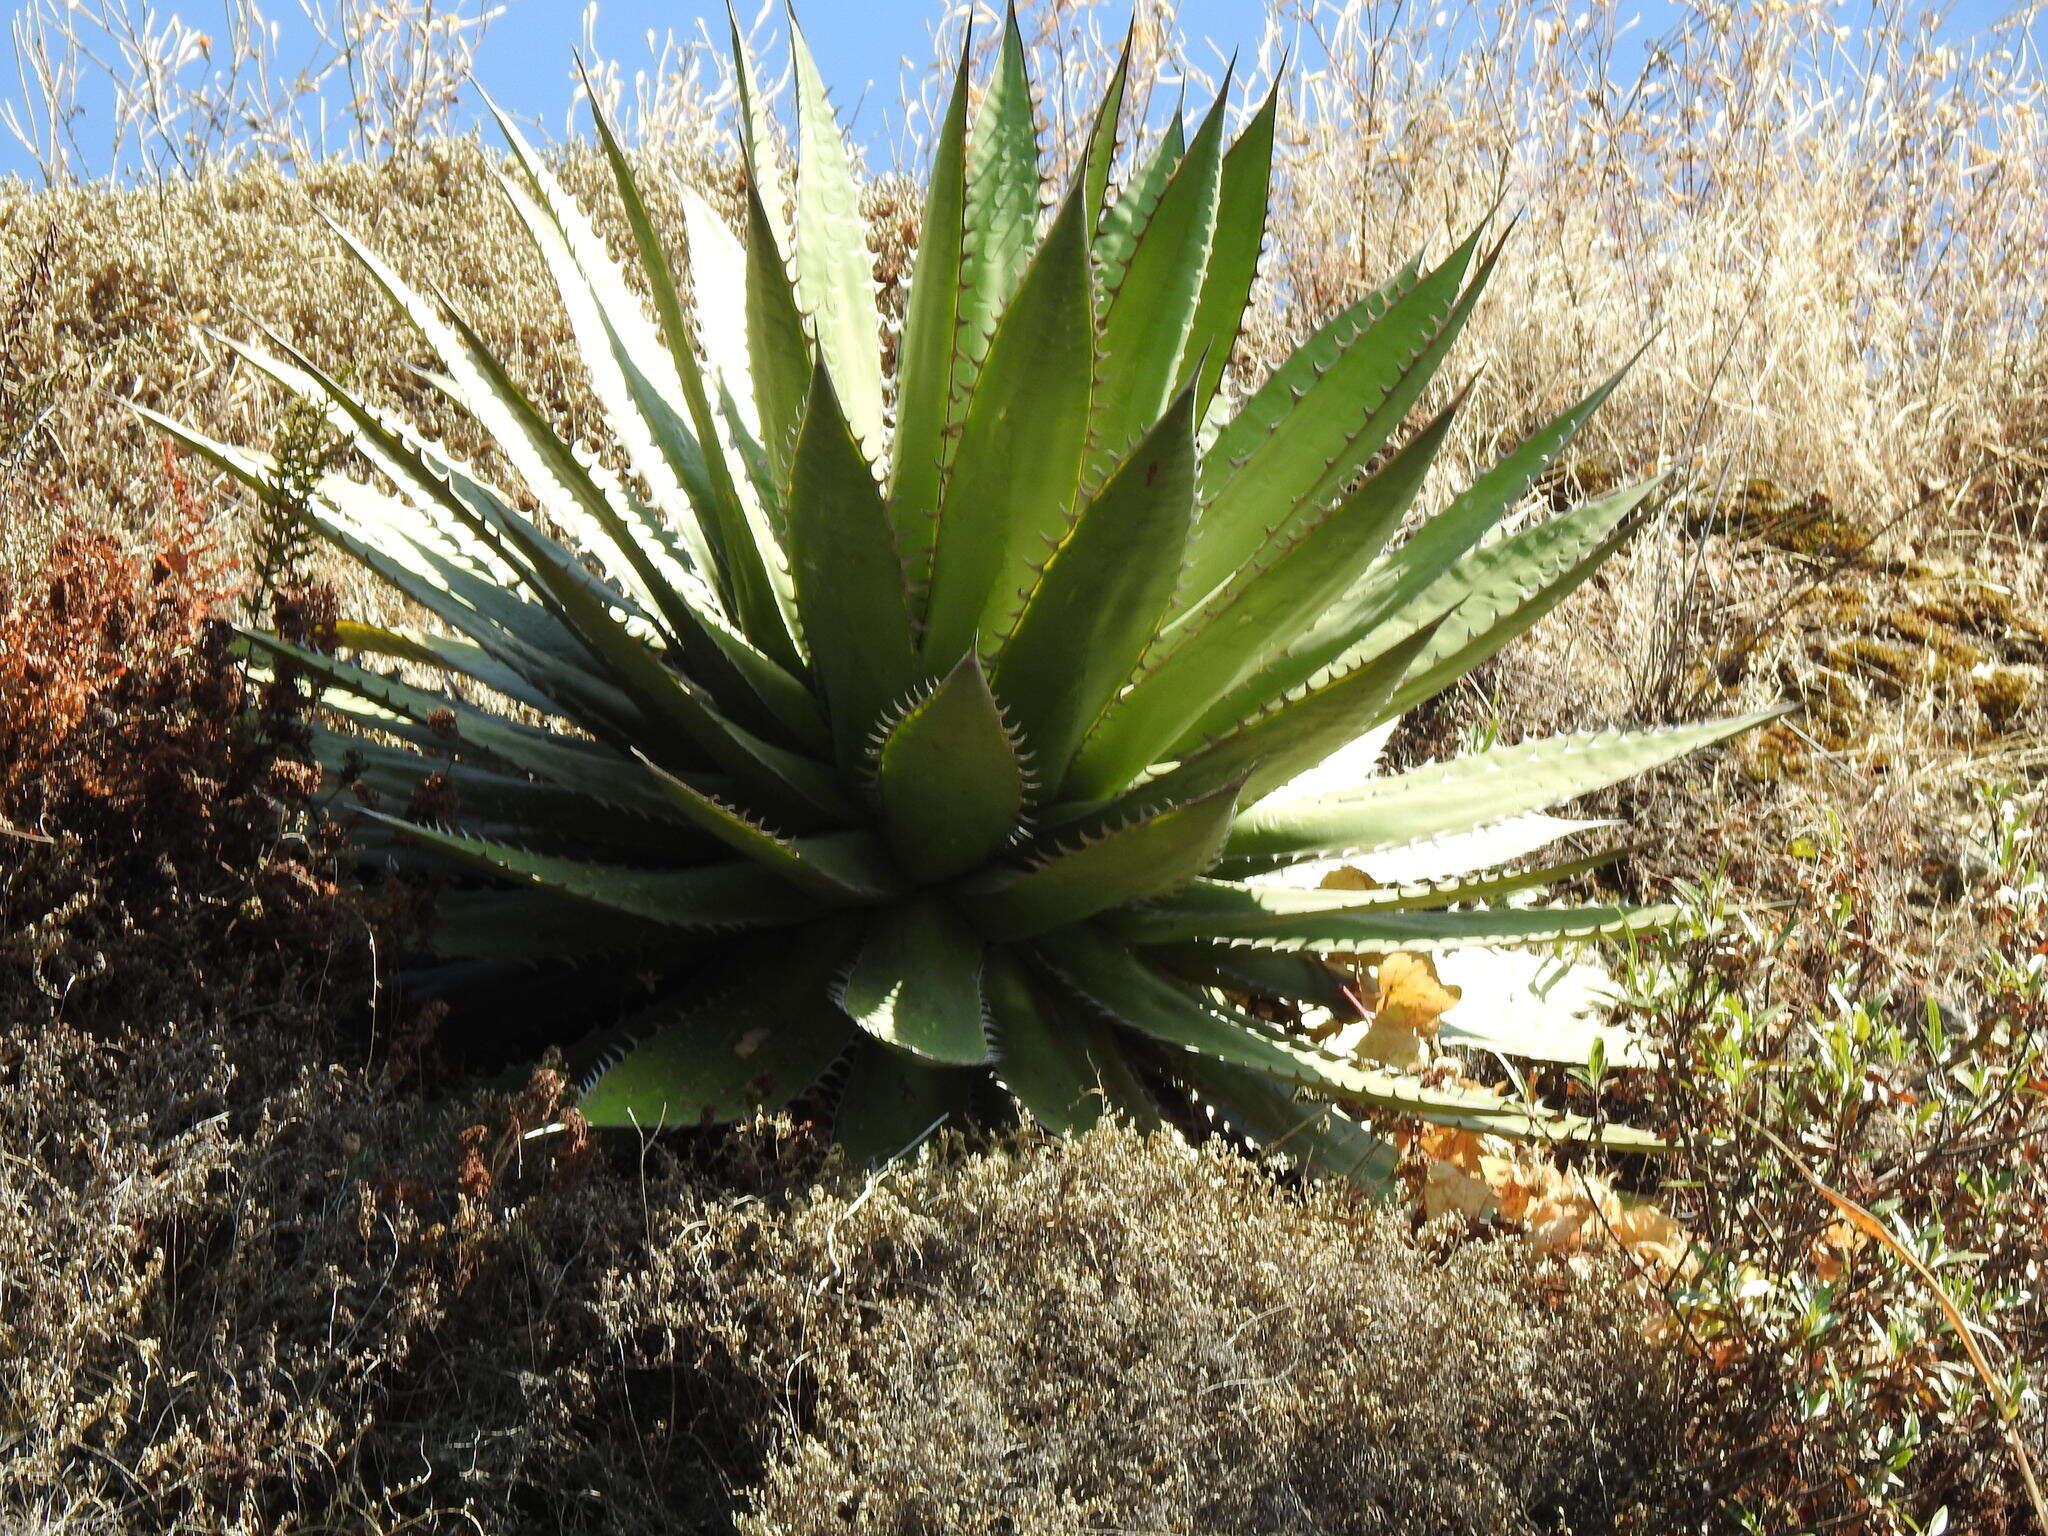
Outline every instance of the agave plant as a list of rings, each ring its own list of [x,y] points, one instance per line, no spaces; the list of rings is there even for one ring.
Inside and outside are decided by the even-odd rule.
[[[1113,187],[1127,75],[1119,68],[1066,192],[1045,219],[1025,52],[1013,21],[976,112],[964,56],[941,124],[891,377],[857,178],[808,51],[792,27],[799,149],[791,194],[767,106],[736,36],[747,170],[740,232],[683,186],[687,291],[610,123],[596,120],[632,239],[637,282],[512,124],[502,189],[553,274],[626,474],[567,444],[450,303],[419,291],[345,230],[337,234],[444,360],[435,383],[491,433],[531,504],[361,397],[284,340],[229,345],[345,431],[376,479],[329,475],[304,516],[438,623],[415,631],[346,622],[326,649],[250,632],[252,655],[315,683],[346,726],[317,733],[320,760],[368,799],[362,839],[379,860],[446,878],[431,943],[465,981],[540,965],[583,1010],[584,1114],[596,1125],[698,1125],[754,1114],[816,1089],[856,1153],[895,1151],[942,1115],[1013,1112],[1069,1129],[1110,1108],[1143,1122],[1201,1107],[1250,1135],[1370,1173],[1388,1165],[1366,1111],[1390,1110],[1510,1133],[1585,1133],[1585,1124],[1359,1064],[1254,1011],[1255,999],[1338,1002],[1340,981],[1317,956],[1557,942],[1660,922],[1655,908],[1529,906],[1524,895],[1589,863],[1495,869],[1434,886],[1330,892],[1271,880],[1291,867],[1491,826],[1563,828],[1532,814],[1666,761],[1749,723],[1539,741],[1310,795],[1288,787],[1355,739],[1444,688],[1553,608],[1625,538],[1650,488],[1641,485],[1491,538],[1612,386],[1610,382],[1400,537],[1463,396],[1404,432],[1500,254],[1474,234],[1435,267],[1414,262],[1330,321],[1241,402],[1223,388],[1262,250],[1277,102],[1270,94],[1229,141],[1224,93],[1189,135],[1176,121]],[[272,462],[153,418],[259,493],[276,483]],[[622,990],[640,998],[617,1019],[590,1016]]]

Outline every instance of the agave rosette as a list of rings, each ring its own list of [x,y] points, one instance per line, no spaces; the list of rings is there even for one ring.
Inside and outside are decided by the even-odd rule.
[[[1649,489],[1638,485],[1492,538],[1612,384],[1537,432],[1410,534],[1397,539],[1461,401],[1403,432],[1494,266],[1475,234],[1435,267],[1413,263],[1324,326],[1233,410],[1222,387],[1260,261],[1278,98],[1270,94],[1230,140],[1223,94],[1189,135],[1176,122],[1112,189],[1126,79],[1120,69],[1065,196],[1045,219],[1024,49],[1012,22],[976,113],[964,57],[938,137],[892,381],[855,172],[810,57],[792,28],[800,148],[790,197],[765,103],[741,53],[747,180],[741,231],[684,187],[689,303],[616,136],[597,122],[632,236],[637,282],[509,121],[504,191],[558,284],[588,377],[631,473],[617,476],[565,441],[449,302],[418,290],[350,234],[337,233],[443,359],[440,386],[493,436],[539,513],[283,341],[230,343],[255,369],[319,403],[376,474],[326,477],[305,516],[437,622],[417,631],[345,623],[337,655],[251,632],[252,655],[317,683],[342,725],[315,733],[322,764],[371,793],[362,840],[378,860],[447,877],[431,942],[453,977],[482,983],[536,965],[591,999],[641,977],[644,1001],[589,1028],[583,1113],[597,1125],[699,1125],[768,1110],[826,1084],[838,1135],[862,1156],[894,1152],[943,1115],[1027,1113],[1064,1130],[1112,1109],[1143,1123],[1201,1104],[1252,1137],[1370,1176],[1390,1161],[1365,1111],[1395,1111],[1496,1132],[1647,1139],[1348,1061],[1240,1005],[1249,996],[1328,1002],[1337,984],[1316,955],[1559,942],[1662,922],[1659,909],[1511,902],[1585,863],[1494,870],[1421,888],[1337,892],[1271,882],[1272,872],[1516,821],[1721,738],[1748,722],[1538,741],[1307,795],[1286,787],[1365,732],[1439,691],[1551,610],[1624,539]],[[268,456],[153,419],[261,493],[277,482]]]

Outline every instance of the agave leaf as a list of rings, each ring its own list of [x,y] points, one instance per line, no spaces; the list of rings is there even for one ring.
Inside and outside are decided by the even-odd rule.
[[[334,474],[322,478],[316,495],[298,515],[316,533],[360,561],[418,605],[466,635],[506,634],[508,627],[525,631],[537,641],[566,633],[552,614],[509,592],[478,569],[486,554],[465,560],[460,551],[445,553],[408,532],[409,525],[425,526],[428,520],[412,506],[398,504],[370,487]],[[196,454],[229,473],[262,498],[270,496],[278,475],[273,456],[219,442],[145,406],[129,401],[129,408]],[[509,566],[498,580],[518,583],[522,576]],[[570,638],[571,650],[582,652]]]
[[[980,1063],[989,1060],[983,991],[984,942],[948,900],[924,892],[875,913],[869,921],[858,956],[837,993],[842,1007],[869,1035],[933,1062],[955,1065]]]
[[[535,196],[529,199],[514,182],[505,181],[506,192],[550,269],[570,317],[578,348],[613,435],[618,438],[634,471],[647,486],[660,517],[641,528],[640,558],[644,573],[653,549],[707,574],[716,568],[710,541],[699,524],[687,486],[705,484],[708,471],[700,444],[674,404],[683,393],[675,364],[593,225],[510,120],[486,97],[486,103]],[[667,544],[670,530],[681,536],[681,550]]]
[[[1091,224],[1091,241],[1106,209],[1109,174],[1120,144],[1121,115],[1128,84],[1128,75],[1136,29],[1135,14],[1129,25],[1119,58],[1097,109],[1084,154],[1081,176],[1085,202]]]
[[[212,330],[212,337],[321,413],[328,426],[354,443],[374,467],[398,483],[402,494],[395,498],[338,473],[324,476],[304,514],[331,540],[330,521],[319,514],[322,501],[361,542],[378,545],[394,534],[426,555],[433,569],[413,575],[553,654],[581,654],[579,642],[550,615],[508,590],[531,582],[524,565],[495,529],[501,523],[518,517],[505,494],[482,479],[475,470],[392,415],[359,402],[381,430],[417,456],[467,510],[467,518],[451,517],[434,497],[405,497],[410,481],[404,467],[387,464],[374,442],[361,439],[351,414],[331,399],[313,376],[253,343]],[[171,426],[189,443],[267,499],[272,498],[276,471],[272,456],[206,442],[186,429]],[[568,552],[527,526],[532,535],[566,558]],[[162,425],[165,419],[136,406]]]
[[[883,381],[880,348],[880,322],[866,220],[861,216],[858,186],[842,134],[807,44],[792,14],[788,26],[796,79],[800,144],[797,180],[795,261],[797,288],[847,420],[868,458],[878,460],[883,449]]]
[[[407,802],[428,777],[444,779],[457,798],[456,823],[472,831],[476,822],[544,828],[559,836],[581,840],[590,847],[644,858],[652,853],[696,862],[717,854],[717,845],[688,825],[673,819],[664,806],[659,815],[602,801],[573,789],[315,726],[311,727],[311,752],[336,790],[359,783],[375,796]]]
[[[547,213],[508,180],[504,188],[556,275],[600,399],[636,470],[656,490],[656,509],[630,499],[598,496],[609,517],[598,525],[624,557],[632,591],[642,605],[659,616],[688,669],[722,696],[721,703],[776,722],[806,741],[818,722],[801,686],[727,622],[719,596],[698,572],[716,573],[711,547],[682,490],[682,476],[703,487],[709,473],[695,438],[668,402],[682,390],[674,369],[618,277],[596,234],[557,187]],[[552,187],[544,167],[526,151],[537,186]],[[681,523],[690,537],[687,551],[671,536],[670,520]]]
[[[1509,573],[1534,577],[1551,556],[1571,547],[1588,548],[1615,534],[1649,487],[1632,488],[1543,524],[1550,534],[1528,530],[1497,546],[1497,555],[1473,547],[1525,495],[1543,469],[1614,386],[1612,381],[1535,435],[1462,494],[1324,611],[1310,630],[1291,649],[1215,703],[1177,745],[1183,749],[1329,667],[1354,663],[1439,622],[1486,584],[1490,590]],[[1447,641],[1447,651],[1419,665],[1431,671],[1464,643]],[[1524,569],[1516,558],[1526,551],[1532,564]]]
[[[954,422],[954,373],[962,278],[966,185],[966,131],[970,56],[965,41],[947,110],[939,128],[902,332],[890,490],[890,509],[910,579],[921,586],[928,578],[942,473],[951,453],[950,425]]]
[[[749,636],[784,668],[797,667],[797,651],[786,621],[786,595],[776,589],[771,551],[775,547],[758,506],[751,506],[733,472],[733,447],[719,424],[674,273],[612,124],[590,91],[598,133],[639,257],[705,466],[705,482],[687,486],[718,564],[714,571],[726,601]],[[744,293],[745,256],[729,231],[687,185],[681,195],[690,259],[700,293]],[[719,378],[753,406],[752,378],[745,374],[744,306],[714,303],[699,310],[710,317],[702,328],[705,349]],[[739,324],[728,324],[725,314],[739,312]]]
[[[762,550],[774,548],[758,508],[749,506],[732,469],[732,450],[713,410],[694,335],[673,273],[612,123],[592,90],[589,95],[601,147],[609,164],[653,300],[659,325],[704,459],[705,483],[687,487],[699,507],[700,522],[717,558],[716,574],[723,597],[753,641],[785,668],[800,664],[786,616],[786,595],[779,593]],[[689,188],[683,188],[685,225],[700,292],[744,292],[743,255],[732,237]],[[722,334],[721,317],[740,306],[709,305],[703,334],[714,368],[745,367],[743,323],[734,342],[711,345]],[[751,402],[751,383],[743,376],[735,391]]]
[[[327,221],[338,237],[436,349],[448,370],[445,384],[450,393],[486,427],[549,515],[566,527],[582,531],[586,554],[603,559],[607,545],[619,558],[605,562],[607,575],[646,601],[652,589],[646,551],[630,527],[616,483],[576,455],[514,383],[465,318],[444,301],[438,306],[403,282],[391,267],[338,223]],[[531,571],[552,586],[570,585],[549,551],[530,547],[519,523],[500,518],[494,527],[518,551]],[[295,363],[326,385],[304,358],[292,353]],[[608,664],[634,669],[608,650]],[[363,421],[356,421],[357,436],[365,436]],[[571,606],[557,591],[553,595],[566,609]]]
[[[1200,798],[1173,805],[1073,846],[1058,848],[1028,868],[993,871],[961,888],[958,897],[963,910],[983,932],[996,939],[1026,938],[1183,885],[1211,865],[1233,818],[1238,786],[1231,783]]]
[[[1186,150],[1185,126],[1180,111],[1176,111],[1148,158],[1099,217],[1091,245],[1091,254],[1097,274],[1096,308],[1105,310],[1121,285],[1144,228],[1152,216]]]
[[[467,678],[543,713],[566,716],[570,713],[546,695],[531,687],[524,676],[494,659],[480,646],[471,641],[447,638],[416,629],[394,629],[344,620],[334,626],[334,643],[339,649],[403,660]]]
[[[1393,276],[1322,324],[1305,343],[1283,360],[1228,420],[1213,427],[1205,419],[1205,456],[1200,491],[1205,501],[1213,496],[1293,409],[1296,402],[1357,338],[1385,315],[1390,306],[1413,290],[1422,279],[1419,256],[1406,262]]]
[[[532,535],[522,520],[506,518],[490,523],[452,491],[448,481],[388,433],[352,395],[299,354],[292,358],[348,414],[360,439],[375,445],[383,461],[401,472],[414,487],[472,526],[490,528],[516,550],[537,584],[585,646],[633,700],[671,750],[686,752],[720,735],[705,701],[622,625],[579,567]],[[376,256],[343,232],[343,237],[381,285],[417,321],[448,360],[470,380],[464,392],[474,405],[486,404],[490,416],[514,423],[532,457],[583,485],[592,512],[603,500],[563,445],[503,377],[502,372],[459,317],[442,318],[412,291]]]
[[[1619,857],[1619,851],[1611,849],[1549,864],[1518,870],[1495,869],[1434,881],[1386,883],[1361,891],[1343,890],[1343,904],[1349,910],[1387,910],[1420,911],[1477,903],[1493,903],[1529,890],[1545,888],[1601,869]],[[1301,895],[1309,905],[1333,894],[1326,888],[1290,884],[1282,887]],[[1229,862],[1218,865],[1218,876],[1236,875]]]
[[[658,793],[627,768],[630,759],[603,744],[580,741],[552,732],[519,725],[450,697],[409,685],[266,634],[243,631],[245,644],[289,662],[295,671],[316,682],[368,702],[376,711],[417,726],[424,737],[455,753],[476,753],[518,771],[531,773],[609,804],[671,821],[675,814]]]
[[[325,475],[304,514],[325,528],[337,519],[346,531],[375,546],[393,534],[431,554],[433,570],[414,572],[418,579],[501,623],[517,628],[534,610],[513,589],[538,583],[506,530],[517,523],[521,535],[567,560],[569,553],[512,510],[504,496],[400,422],[355,397],[318,369],[302,368],[250,344],[213,331],[212,336],[318,409],[329,426],[349,439],[375,469],[396,482],[396,498],[337,474]],[[267,500],[273,495],[275,465],[272,457],[212,444],[187,428],[171,426],[183,440],[237,476]],[[552,651],[584,655],[585,647],[550,613],[545,622],[521,628],[530,640]],[[628,601],[578,566],[584,584],[623,610]],[[269,336],[282,353],[300,357],[289,345]],[[496,606],[487,595],[494,587],[505,594]],[[465,583],[444,573],[451,570],[471,579]],[[335,518],[321,516],[321,501]]]
[[[1060,784],[1080,739],[1127,681],[1170,603],[1193,512],[1194,418],[1192,391],[1183,391],[1145,441],[1130,455],[1067,531],[1027,595],[1022,612],[998,655],[994,683],[1032,749],[1034,770],[1048,789]]]
[[[1253,675],[1313,625],[1318,614],[1352,587],[1408,511],[1465,397],[1463,393],[1385,467],[1326,513],[1278,532],[1262,551],[1163,644],[1163,651],[1104,715],[1088,745],[1090,752],[1118,764],[1145,762],[1162,755],[1249,675]]]
[[[1465,831],[1449,833],[1399,849],[1378,849],[1370,855],[1372,884],[1380,886],[1421,885],[1472,878],[1513,865],[1564,837],[1622,826],[1620,819],[1568,817],[1535,811]],[[1318,885],[1351,861],[1340,858],[1225,860],[1218,864],[1219,875],[1232,879],[1251,877],[1299,888]],[[1295,792],[1313,776],[1306,776],[1268,798],[1275,804],[1355,787],[1359,781]]]
[[[1449,1113],[1505,1130],[1533,1119],[1530,1110],[1466,1089],[1425,1087],[1419,1080],[1361,1067],[1248,1014],[1204,999],[1132,954],[1121,942],[1086,928],[1073,928],[1040,937],[1033,949],[1051,970],[1106,1016],[1181,1050],[1378,1108],[1434,1118]]]
[[[761,441],[774,488],[786,486],[812,370],[812,348],[789,269],[757,189],[750,184],[747,196],[746,276],[745,301],[750,368]],[[771,495],[764,498],[772,507],[780,498]]]
[[[1063,530],[1079,477],[1087,424],[1093,348],[1084,212],[1078,189],[1069,194],[997,329],[973,391],[938,524],[925,644],[925,662],[935,670],[948,668],[978,639],[1008,617],[1048,546]]]
[[[669,869],[645,869],[528,852],[511,845],[430,828],[366,809],[358,813],[478,870],[518,886],[596,904],[627,915],[676,928],[705,931],[789,926],[820,914],[819,904],[764,868],[742,861]]]
[[[822,684],[841,764],[852,764],[886,707],[922,680],[909,594],[888,511],[822,360],[814,370],[791,482],[788,524],[792,568],[803,624],[813,650],[813,668]]]
[[[1258,268],[1265,228],[1279,91],[1277,77],[1266,99],[1223,158],[1214,233],[1184,357],[1200,360],[1195,393],[1197,421],[1205,420],[1218,395],[1225,370],[1238,339]]]
[[[865,904],[900,893],[902,886],[879,843],[865,832],[853,831],[830,837],[790,839],[769,832],[743,812],[641,756],[640,761],[685,819],[702,831],[826,905]]]
[[[1226,781],[1239,781],[1250,799],[1263,797],[1340,749],[1368,729],[1428,637],[1419,635],[1349,669],[1334,669],[1221,735],[1192,750],[1156,778],[1139,784],[1118,802],[1153,803],[1161,797],[1197,794]],[[1067,783],[1068,794],[1080,799],[1111,794],[1146,769],[1149,753],[1118,742],[1118,753],[1095,749],[1093,739],[1085,744]]]
[[[1200,297],[1216,223],[1229,78],[1224,84],[1143,229],[1104,315],[1092,398],[1090,482],[1121,460],[1135,438],[1153,425],[1181,382],[1184,353]]]
[[[815,1082],[857,1035],[826,994],[827,969],[817,960],[760,975],[730,995],[705,1002],[697,989],[687,989],[653,1008],[627,1028],[635,1040],[595,1074],[576,1105],[589,1124],[602,1128],[694,1127],[731,1122],[780,1107]],[[842,950],[820,938],[805,947],[836,963]]]
[[[1059,1014],[1033,987],[1022,968],[1006,950],[991,950],[987,990],[992,1027],[998,1042],[999,1069],[1006,1084],[1031,1116],[1051,1131],[1062,1134],[1083,1130],[1098,1122],[1103,1105],[1096,1067],[1089,1057],[1089,1028]]]
[[[1189,1052],[1175,1062],[1176,1072],[1217,1115],[1241,1132],[1263,1152],[1283,1154],[1308,1173],[1336,1176],[1390,1200],[1400,1191],[1393,1175],[1400,1156],[1394,1144],[1329,1103],[1300,1097],[1296,1090],[1257,1071]]]
[[[1203,940],[1250,943],[1284,951],[1307,950],[1331,953],[1367,953],[1397,950],[1436,951],[1483,945],[1546,943],[1665,927],[1677,919],[1677,909],[1667,906],[1595,906],[1580,908],[1507,908],[1465,911],[1410,911],[1346,897],[1369,894],[1238,885],[1201,880],[1172,894],[1115,914],[1110,922],[1120,937],[1147,945]]]
[[[965,184],[965,238],[959,302],[959,338],[953,384],[964,400],[991,346],[998,319],[1006,312],[1030,262],[1040,191],[1036,126],[1022,38],[1013,10],[1006,17],[995,73],[984,95],[968,148]]]
[[[728,3],[728,18],[735,79],[739,96],[742,144],[749,180],[762,207],[768,231],[785,265],[789,262],[788,233],[791,221],[782,160],[770,103],[761,87],[750,52],[740,32],[736,14]]]
[[[837,1097],[832,1138],[844,1148],[849,1163],[856,1167],[880,1165],[906,1155],[942,1123],[963,1124],[976,1117],[978,1090],[986,1074],[969,1069],[933,1066],[871,1040],[857,1039],[849,1052],[845,1079]]]
[[[1331,795],[1255,805],[1237,820],[1226,848],[1233,857],[1287,857],[1350,856],[1425,842],[1444,833],[1470,830],[1557,805],[1640,774],[1775,718],[1776,711],[1688,726],[1618,734],[1584,733],[1539,739],[1426,766]]]
[[[555,959],[593,957],[673,944],[673,928],[624,916],[610,908],[571,898],[559,898],[532,890],[456,890],[439,892],[434,902],[428,948],[442,958],[532,963],[540,956]]]
[[[1144,1084],[1112,1027],[1075,1005],[1059,985],[1034,977],[1008,950],[992,949],[988,986],[991,1015],[998,1048],[998,1071],[1005,1085],[1037,1122],[1060,1135],[1083,1130],[1097,1123],[1107,1109],[1142,1131],[1150,1131],[1163,1125],[1153,1092]]]
[[[1394,629],[1448,600],[1456,602],[1385,708],[1390,715],[1402,713],[1464,676],[1528,630],[1588,579],[1634,532],[1646,486],[1582,507],[1583,516],[1550,519],[1517,535],[1471,552],[1445,575],[1443,589],[1434,584],[1388,619]]]
[[[1199,600],[1222,583],[1280,527],[1323,506],[1389,440],[1431,379],[1485,287],[1499,252],[1491,252],[1462,293],[1459,287],[1476,246],[1477,231],[1440,266],[1394,300],[1363,330],[1330,348],[1322,371],[1312,371],[1291,409],[1273,419],[1267,435],[1242,450],[1243,457],[1211,492],[1205,484],[1205,505],[1185,580],[1186,591]],[[1220,438],[1209,459],[1241,451]]]
[[[876,795],[882,819],[898,861],[913,880],[930,884],[952,879],[984,864],[1006,846],[1023,812],[1028,784],[1017,744],[988,685],[977,654],[970,650],[947,676],[888,729],[876,750]]]
[[[1191,941],[1147,947],[1146,957],[1199,984],[1228,992],[1249,993],[1311,1003],[1356,1017],[1361,1004],[1346,985],[1346,978],[1311,954],[1267,951],[1238,945]]]

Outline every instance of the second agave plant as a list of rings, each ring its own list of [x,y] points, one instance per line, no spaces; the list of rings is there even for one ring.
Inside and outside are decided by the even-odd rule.
[[[1490,539],[1606,393],[1594,392],[1401,537],[1460,399],[1407,429],[1498,257],[1472,236],[1434,267],[1412,263],[1330,321],[1240,402],[1224,389],[1263,243],[1278,97],[1270,94],[1231,141],[1224,93],[1189,134],[1176,121],[1134,165],[1119,165],[1126,75],[1117,71],[1073,178],[1045,218],[1026,54],[1012,23],[976,112],[964,57],[939,131],[891,378],[856,174],[807,50],[792,28],[799,152],[792,179],[738,39],[747,177],[738,229],[687,186],[680,230],[659,230],[609,123],[597,120],[634,248],[622,264],[513,126],[502,188],[559,287],[586,372],[629,473],[616,476],[567,443],[453,307],[337,233],[443,359],[440,386],[492,435],[524,498],[356,394],[283,339],[230,343],[257,370],[318,403],[375,475],[326,477],[306,517],[435,621],[416,631],[345,622],[326,651],[251,632],[254,656],[319,684],[336,719],[315,741],[324,765],[359,787],[372,857],[443,881],[432,941],[451,989],[526,975],[556,1000],[589,1072],[580,1107],[597,1125],[699,1125],[747,1116],[813,1092],[857,1155],[891,1153],[942,1116],[1028,1115],[1066,1129],[1111,1109],[1142,1122],[1201,1112],[1365,1176],[1389,1166],[1372,1112],[1392,1110],[1510,1134],[1586,1134],[1589,1126],[1461,1088],[1436,1088],[1326,1051],[1252,1000],[1323,1004],[1343,995],[1319,956],[1557,942],[1659,922],[1658,910],[1506,902],[1588,863],[1527,867],[1538,811],[1713,742],[1748,723],[1537,741],[1308,795],[1288,787],[1360,736],[1441,690],[1552,609],[1623,540],[1648,489],[1638,486]],[[1274,875],[1502,824],[1519,863],[1426,888],[1303,889]],[[155,419],[260,493],[276,484],[268,456]]]

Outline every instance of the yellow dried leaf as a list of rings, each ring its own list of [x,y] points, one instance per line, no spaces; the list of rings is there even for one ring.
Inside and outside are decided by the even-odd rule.
[[[1330,890],[1360,891],[1376,889],[1378,885],[1364,871],[1349,865],[1327,872],[1319,883],[1320,888]]]
[[[1361,1059],[1404,1070],[1420,1070],[1433,1058],[1422,1037],[1412,1031],[1377,1019],[1355,1047],[1355,1055]]]
[[[1429,1164],[1420,1193],[1425,1216],[1432,1221],[1450,1212],[1474,1219],[1484,1216],[1494,1203],[1494,1193],[1483,1180],[1448,1161],[1438,1159]]]
[[[1441,984],[1433,961],[1426,955],[1404,952],[1390,953],[1378,968],[1378,1005],[1374,1023],[1409,1031],[1417,1035],[1434,1035],[1439,1017],[1460,999],[1461,989]]]

